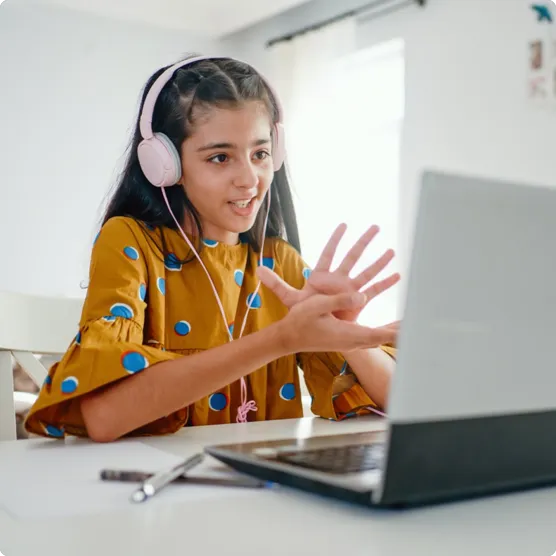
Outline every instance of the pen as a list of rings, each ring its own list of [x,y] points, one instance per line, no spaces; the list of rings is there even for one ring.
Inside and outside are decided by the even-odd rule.
[[[136,491],[132,493],[131,500],[134,502],[142,502],[153,496],[173,481],[179,476],[185,473],[202,462],[204,458],[204,453],[199,453],[170,469],[159,472],[146,479]]]
[[[180,475],[172,482],[177,483],[194,485],[223,486],[253,488],[263,488],[273,485],[267,481],[260,480],[248,477],[194,477],[186,475]],[[125,482],[143,482],[154,475],[150,473],[138,471],[105,469],[100,471],[100,479],[104,481]]]

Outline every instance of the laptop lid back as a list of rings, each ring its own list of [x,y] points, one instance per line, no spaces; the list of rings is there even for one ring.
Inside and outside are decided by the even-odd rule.
[[[427,171],[423,178],[408,278],[405,307],[399,340],[399,356],[388,407],[390,423],[387,469],[378,497],[385,503],[419,503],[477,495],[553,483],[556,479],[556,446],[552,440],[556,422],[556,189]]]

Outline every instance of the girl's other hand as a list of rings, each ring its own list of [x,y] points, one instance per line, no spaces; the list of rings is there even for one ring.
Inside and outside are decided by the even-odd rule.
[[[367,348],[373,348],[381,345],[395,342],[397,334],[397,327],[396,323],[376,328],[365,327],[353,322],[340,320],[333,314],[344,311],[351,312],[360,311],[365,305],[367,300],[364,294],[357,292],[351,292],[332,295],[315,294],[299,302],[292,307],[287,316],[277,323],[280,331],[279,336],[284,351],[288,353],[333,351],[346,352]]]

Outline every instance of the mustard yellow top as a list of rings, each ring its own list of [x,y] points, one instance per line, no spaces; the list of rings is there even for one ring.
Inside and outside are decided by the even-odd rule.
[[[104,225],[93,246],[88,290],[77,335],[60,362],[53,365],[25,422],[30,433],[59,438],[69,435],[87,436],[78,401],[81,396],[115,381],[125,378],[159,362],[206,350],[229,341],[222,317],[206,274],[196,259],[183,265],[178,262],[191,254],[179,231],[163,229],[168,254],[164,260],[160,247],[160,229],[153,229],[130,218],[116,216]],[[370,411],[366,407],[375,405],[360,386],[341,355],[334,353],[302,353],[283,357],[247,375],[248,398],[255,401],[259,410],[248,412],[248,421],[297,418],[303,415],[299,383],[298,365],[302,369],[312,401],[312,411],[317,415],[335,420]],[[249,299],[258,283],[255,271],[259,263],[257,254],[246,244],[228,245],[206,240],[201,257],[210,274],[221,300],[235,339],[239,334]],[[241,404],[240,381],[236,381],[187,407],[133,431],[131,435],[149,435],[176,432],[180,427],[235,422],[237,409]],[[283,240],[268,238],[265,242],[263,262],[294,287],[302,288],[310,272],[296,250]],[[252,304],[243,335],[257,331],[284,317],[288,311],[269,289],[261,287]],[[384,346],[384,350],[392,354],[394,349]]]

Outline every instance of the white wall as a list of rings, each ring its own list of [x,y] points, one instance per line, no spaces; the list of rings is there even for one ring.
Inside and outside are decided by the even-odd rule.
[[[114,178],[114,171],[125,146],[140,90],[149,72],[191,50],[231,53],[265,66],[265,40],[365,3],[365,0],[315,0],[232,36],[218,46],[200,37],[133,24],[125,24],[60,9],[26,8],[17,0],[9,0],[0,6],[0,181],[0,289],[82,295],[79,284],[86,276],[90,245],[99,215],[97,210]],[[410,8],[359,26],[358,44],[363,47],[401,36],[406,44],[406,114],[401,163],[402,234],[409,242],[419,177],[425,166],[549,184],[556,182],[556,111],[536,110],[525,101],[525,81],[528,54],[527,44],[534,22],[527,0],[429,0],[426,9]]]
[[[401,172],[402,234],[409,243],[416,205],[418,185],[422,169],[431,167],[497,178],[556,186],[556,110],[539,109],[528,103],[526,81],[529,54],[528,42],[539,30],[528,0],[431,0],[429,5],[419,16],[417,12],[403,12],[382,21],[376,20],[360,26],[359,46],[366,46],[394,36],[402,35],[406,42],[406,103]]]
[[[212,53],[216,45],[202,37],[131,23],[118,22],[61,8],[27,7],[17,0],[7,1],[0,8],[0,235],[0,289],[42,294],[83,295],[80,284],[87,276],[90,247],[100,215],[98,209],[113,181],[122,158],[135,114],[140,91],[147,78],[157,67],[175,61],[190,50]]]
[[[429,0],[426,9],[410,8],[359,25],[358,43],[361,48],[399,37],[405,40],[406,66],[406,108],[400,173],[401,237],[405,238],[402,256],[409,250],[419,180],[423,169],[429,167],[556,186],[556,111],[533,108],[526,101],[526,75],[528,59],[528,42],[537,25],[528,0]],[[345,0],[344,6],[331,0],[314,0],[298,9],[229,37],[226,44],[231,51],[263,66],[268,62],[264,52],[264,44],[267,40],[366,3],[362,0]]]

